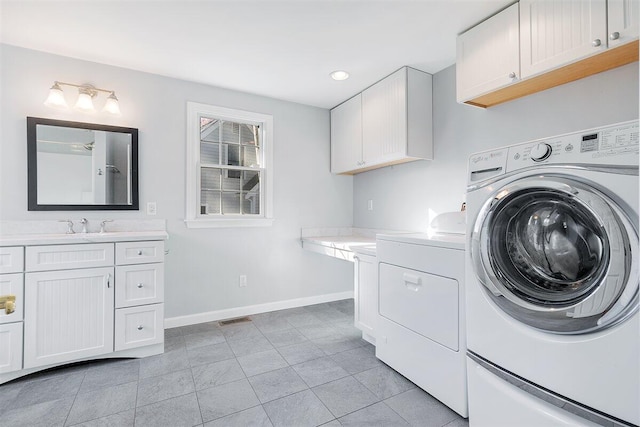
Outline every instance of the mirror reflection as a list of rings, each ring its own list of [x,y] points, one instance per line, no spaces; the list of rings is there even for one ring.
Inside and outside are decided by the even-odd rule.
[[[137,209],[137,133],[136,129],[42,119],[28,118],[29,152],[29,210],[128,209]]]

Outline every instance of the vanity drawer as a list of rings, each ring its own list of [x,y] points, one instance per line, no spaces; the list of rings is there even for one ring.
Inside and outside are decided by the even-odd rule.
[[[24,271],[24,252],[23,247],[0,247],[0,273],[13,273],[20,272]]]
[[[16,322],[18,323],[0,324],[0,374],[15,371],[22,369],[23,347],[23,322]]]
[[[159,303],[163,302],[164,294],[164,264],[160,263],[147,264],[120,266],[116,268],[116,283],[115,287],[116,295],[116,308],[135,306],[138,305]]]
[[[44,246],[28,246],[26,249],[26,271],[44,271],[85,268],[109,266],[114,265],[114,248],[113,243],[101,243],[97,244],[54,245]]]
[[[10,314],[6,314],[6,309],[0,309],[0,324],[21,321],[23,320],[24,294],[24,277],[23,273],[16,273],[12,274],[0,274],[0,297],[10,295],[15,296],[15,311]]]
[[[121,265],[147,263],[163,262],[164,258],[164,241],[142,241],[140,242],[128,242],[116,243],[116,264]]]
[[[134,348],[154,344],[164,343],[164,322],[163,303],[143,306],[117,309],[115,311],[115,351]]]

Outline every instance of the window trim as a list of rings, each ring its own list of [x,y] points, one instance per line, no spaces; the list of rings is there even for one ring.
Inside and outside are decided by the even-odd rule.
[[[185,223],[188,228],[256,227],[271,226],[274,220],[273,215],[273,119],[271,115],[187,101],[186,170],[186,200]],[[201,217],[197,208],[198,196],[200,189],[200,164],[199,160],[200,152],[200,115],[209,115],[223,120],[252,122],[261,124],[261,141],[262,159],[264,163],[261,168],[261,178],[263,186],[263,193],[261,198],[263,203],[261,215],[220,215],[220,217]]]

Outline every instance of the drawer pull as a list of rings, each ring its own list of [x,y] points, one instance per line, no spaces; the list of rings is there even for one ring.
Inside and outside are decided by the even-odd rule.
[[[0,310],[4,309],[5,310],[5,314],[8,315],[14,312],[15,310],[15,304],[16,296],[14,295],[2,295],[4,296],[0,296]]]
[[[143,326],[141,325],[140,325],[136,328],[140,331],[143,330]]]
[[[138,250],[137,255],[139,255],[139,256],[143,254],[143,251],[142,250]]]
[[[137,288],[143,288],[143,283],[138,283],[137,286]]]

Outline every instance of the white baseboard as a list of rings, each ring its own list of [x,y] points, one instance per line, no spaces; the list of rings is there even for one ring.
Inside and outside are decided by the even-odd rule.
[[[347,291],[345,292],[335,293],[268,303],[254,305],[234,308],[175,317],[164,319],[164,325],[165,329],[232,318],[246,316],[254,314],[299,307],[346,299],[354,297],[353,291]]]

